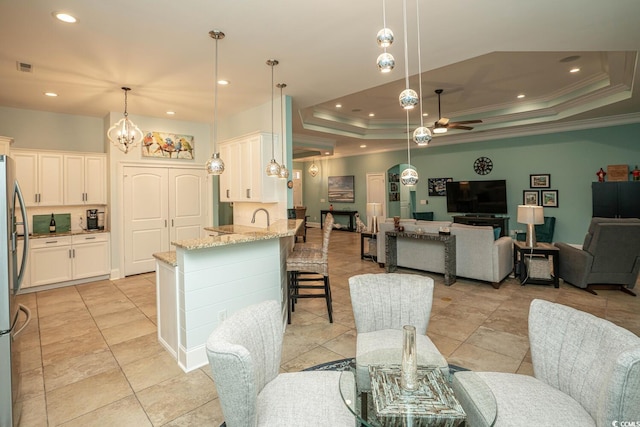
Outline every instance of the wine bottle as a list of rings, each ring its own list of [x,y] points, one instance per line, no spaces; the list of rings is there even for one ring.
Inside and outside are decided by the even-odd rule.
[[[56,231],[56,224],[53,212],[51,215],[50,225],[49,226],[49,230],[51,233],[55,233]]]

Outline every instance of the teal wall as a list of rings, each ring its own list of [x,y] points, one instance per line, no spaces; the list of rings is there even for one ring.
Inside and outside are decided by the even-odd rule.
[[[451,215],[446,212],[446,197],[429,197],[427,189],[427,178],[451,177],[455,180],[475,180],[506,179],[509,223],[510,229],[524,229],[525,226],[516,222],[517,205],[522,203],[523,190],[529,190],[529,174],[551,174],[550,189],[558,190],[559,208],[545,208],[545,216],[556,216],[554,240],[581,244],[591,217],[591,182],[598,180],[595,174],[601,167],[606,170],[607,165],[627,164],[632,170],[640,161],[640,124],[629,125],[496,140],[437,147],[437,138],[426,148],[412,147],[411,158],[421,178],[415,190],[417,201],[427,199],[428,205],[417,205],[417,211],[434,211],[434,220],[451,220]],[[393,166],[406,162],[406,148],[399,151],[334,159],[317,159],[316,163],[320,168],[320,173],[314,178],[306,172],[311,162],[306,162],[303,167],[298,163],[303,171],[303,196],[310,222],[319,222],[320,209],[328,209],[327,192],[327,176],[355,175],[355,200],[353,204],[334,204],[334,209],[358,210],[363,216],[366,211],[366,173],[385,172]],[[492,159],[494,167],[490,174],[483,176],[477,175],[473,169],[473,161],[480,156],[486,156]]]

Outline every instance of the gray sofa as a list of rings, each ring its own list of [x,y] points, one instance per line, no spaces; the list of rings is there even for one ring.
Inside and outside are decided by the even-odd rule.
[[[419,229],[426,233],[438,233],[440,227],[449,227],[451,234],[456,236],[456,276],[490,282],[496,287],[513,269],[513,253],[512,238],[504,236],[494,240],[494,229],[489,226],[472,226],[442,221],[401,220],[401,225],[409,232],[415,232]],[[441,242],[413,239],[398,239],[397,246],[397,266],[444,274],[444,246]],[[377,260],[382,265],[386,262],[385,245],[385,232],[394,230],[393,218],[379,224],[379,232],[377,236]]]
[[[534,300],[531,304],[529,315],[529,339],[535,377],[510,373],[465,371],[455,373],[452,385],[456,395],[467,415],[468,426],[592,426],[605,427],[627,425],[640,421],[640,338],[631,332],[605,320],[569,307],[541,300]],[[485,392],[488,387],[492,393]]]
[[[600,218],[596,217],[592,219],[581,250],[566,243],[554,243],[559,250],[559,277],[566,282],[594,293],[592,286],[597,285],[615,286],[626,292],[633,294],[629,289],[634,288],[640,271],[640,219],[630,218]]]

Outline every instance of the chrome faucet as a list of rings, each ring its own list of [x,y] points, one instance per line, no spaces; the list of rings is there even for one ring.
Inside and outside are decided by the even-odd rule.
[[[253,214],[251,221],[251,223],[255,223],[255,221],[256,213],[259,211],[263,211],[266,213],[267,221],[267,227],[271,226],[270,225],[269,212],[264,208],[259,208],[254,211]]]

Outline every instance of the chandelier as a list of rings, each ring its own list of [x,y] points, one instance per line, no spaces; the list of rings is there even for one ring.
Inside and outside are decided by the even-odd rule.
[[[130,151],[129,150],[139,144],[143,137],[141,130],[132,122],[128,119],[127,104],[127,94],[131,89],[127,87],[121,87],[125,95],[125,100],[124,117],[110,127],[107,133],[107,136],[111,143],[115,145],[119,149],[126,154]]]
[[[218,41],[224,38],[225,34],[221,31],[217,30],[213,30],[209,32],[209,36],[215,40],[215,54],[214,77],[214,114],[212,128],[212,145],[213,153],[211,157],[207,162],[205,167],[208,173],[214,175],[219,175],[223,173],[225,168],[224,162],[220,157],[220,153],[216,151],[217,129],[217,120],[218,116],[217,112],[218,96]]]

